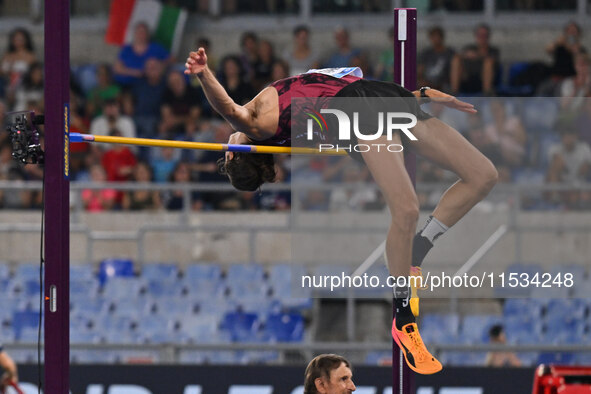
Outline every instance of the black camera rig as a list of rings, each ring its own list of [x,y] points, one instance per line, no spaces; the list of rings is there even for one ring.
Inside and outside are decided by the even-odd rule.
[[[14,159],[23,164],[44,164],[44,154],[40,142],[40,134],[35,126],[44,124],[44,115],[35,116],[34,112],[24,111],[22,112],[15,112],[7,114],[10,120],[6,128],[12,143],[12,155]]]

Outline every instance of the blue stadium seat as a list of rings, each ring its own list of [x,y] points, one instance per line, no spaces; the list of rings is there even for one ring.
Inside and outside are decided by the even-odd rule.
[[[216,281],[221,278],[222,272],[220,265],[216,263],[195,263],[190,265],[185,269],[184,273],[184,277],[190,279],[199,279],[212,280]]]
[[[556,353],[542,352],[544,353],[540,353],[536,364],[552,364],[569,365],[574,363],[575,358],[573,353],[560,352]]]
[[[541,98],[529,99],[524,102],[523,115],[524,124],[527,130],[534,132],[549,131],[553,130],[559,111],[559,98],[553,97],[539,97]]]
[[[21,263],[17,265],[14,274],[14,280],[20,280],[24,281],[29,280],[39,280],[40,272],[40,268],[38,263]]]
[[[142,279],[134,277],[115,277],[108,281],[103,288],[102,293],[105,298],[118,300],[129,299],[139,297],[141,293],[145,290],[146,283]]]
[[[92,264],[74,264],[70,265],[70,280],[87,280],[96,279]]]
[[[119,277],[134,277],[134,266],[132,261],[128,259],[118,259],[114,258],[104,260],[100,263],[98,275],[99,281],[102,287],[110,278]]]
[[[90,278],[90,279],[86,278],[86,279],[77,278],[70,281],[70,297],[74,298],[83,296],[87,298],[91,297],[95,297],[98,293],[99,289],[99,284],[98,280]]]
[[[182,285],[180,281],[174,281],[171,279],[167,280],[151,280],[147,283],[146,290],[146,294],[150,296],[155,298],[162,297],[179,297],[183,294],[183,289]]]
[[[178,268],[176,264],[172,263],[152,263],[146,264],[142,265],[141,276],[148,281],[174,281],[178,278],[179,274]]]
[[[240,342],[258,342],[261,338],[259,334],[259,322],[258,315],[251,313],[232,312],[226,314],[222,320],[220,328],[230,333],[233,341]]]
[[[136,323],[137,325],[136,319],[128,316],[116,316],[106,315],[101,319],[97,319],[95,323],[96,323],[96,331],[103,332],[115,335],[116,334],[125,334],[130,333]]]
[[[39,313],[32,311],[23,311],[21,312],[14,312],[12,319],[12,326],[14,334],[16,340],[20,340],[21,332],[26,328],[37,328],[39,324]]]
[[[541,318],[542,312],[542,303],[538,302],[534,299],[510,298],[505,301],[503,308],[503,313],[505,317],[514,316],[530,316],[534,318]]]
[[[186,318],[181,321],[180,331],[188,336],[191,341],[195,343],[208,343],[227,342],[231,341],[231,337],[227,333],[220,335],[221,334],[218,329],[219,325],[219,317],[214,315],[201,315],[193,317]]]
[[[136,331],[142,335],[144,340],[149,343],[153,343],[174,342],[173,338],[176,334],[175,326],[176,322],[172,320],[165,319],[160,316],[151,315],[153,316],[144,316],[138,323]]]
[[[498,315],[469,315],[464,317],[461,328],[462,337],[475,343],[484,343],[488,342],[489,330],[493,325],[502,323],[502,317]]]
[[[82,295],[76,296],[70,295],[70,303],[72,307],[72,311],[80,312],[80,311],[96,315],[107,312],[108,311],[109,303],[103,296],[91,297],[89,298]]]
[[[230,265],[227,271],[227,281],[230,285],[235,282],[262,282],[264,278],[264,269],[261,264],[253,263],[246,264],[236,264]]]
[[[90,331],[70,330],[70,342],[76,344],[96,344],[100,343],[102,339],[98,332]]]
[[[163,297],[154,299],[151,303],[151,308],[156,315],[165,316],[169,318],[180,318],[189,317],[196,314],[197,309],[196,304],[190,300],[182,298]]]
[[[444,366],[484,366],[486,361],[487,353],[485,352],[473,352],[469,351],[465,352],[455,351],[443,351],[440,357],[440,360]]]
[[[143,316],[149,313],[149,308],[150,306],[147,299],[143,298],[125,298],[117,300],[113,300],[109,307],[109,311],[111,312],[113,316],[126,316],[131,317],[135,319],[139,319]]]
[[[193,278],[184,278],[181,283],[183,291],[186,292],[188,298],[196,300],[207,300],[213,298],[221,298],[225,296],[227,290],[226,287],[225,282],[219,279],[209,279],[199,278],[201,279]]]
[[[242,280],[232,279],[234,280],[228,278],[227,283],[229,291],[229,295],[232,299],[239,300],[245,298],[256,298],[263,299],[269,296],[270,292],[268,285],[261,280],[247,280],[249,279]]]
[[[268,298],[247,297],[235,300],[237,310],[243,312],[252,313],[256,313],[260,319],[265,319],[267,315],[281,312],[282,307],[279,301]]]
[[[507,317],[501,322],[504,328],[506,333],[512,333],[517,336],[518,335],[539,335],[542,333],[543,325],[542,321],[540,319],[530,316],[511,316]]]
[[[10,270],[9,265],[5,262],[0,262],[0,280],[5,280],[9,279],[10,275]]]
[[[38,327],[24,327],[20,333],[18,340],[19,342],[24,343],[36,343],[38,340]],[[41,336],[41,340],[43,343],[44,339],[44,333],[42,328]]]
[[[220,320],[227,313],[232,312],[236,312],[238,309],[238,305],[236,301],[227,299],[213,298],[209,300],[202,300],[204,299],[197,300],[197,310],[198,314],[215,315],[220,316]]]
[[[302,342],[304,335],[304,324],[303,317],[298,314],[272,314],[267,317],[265,328],[271,339],[278,342]]]

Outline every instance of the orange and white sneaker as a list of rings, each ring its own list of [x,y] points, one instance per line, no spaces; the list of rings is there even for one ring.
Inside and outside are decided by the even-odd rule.
[[[419,316],[419,301],[418,290],[424,290],[428,288],[427,284],[423,282],[423,278],[422,271],[421,267],[411,266],[410,271],[410,277],[415,277],[410,279],[411,294],[410,303],[411,311],[415,317]]]
[[[393,338],[402,351],[409,368],[417,373],[427,375],[436,373],[442,370],[442,365],[426,348],[419,333],[416,323],[410,323],[403,326],[399,331],[396,326],[396,319],[394,319],[392,327],[392,334]]]

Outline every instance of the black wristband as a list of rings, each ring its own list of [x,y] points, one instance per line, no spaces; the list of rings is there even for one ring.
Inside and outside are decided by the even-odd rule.
[[[419,90],[422,103],[427,103],[431,101],[429,97],[426,95],[426,91],[432,88],[428,87],[421,87]]]

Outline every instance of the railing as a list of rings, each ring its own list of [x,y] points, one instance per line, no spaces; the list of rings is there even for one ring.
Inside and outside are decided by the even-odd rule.
[[[180,356],[182,351],[252,351],[263,352],[268,351],[279,352],[279,356],[275,363],[284,364],[296,363],[301,364],[302,360],[309,360],[318,352],[345,354],[352,362],[358,365],[365,362],[365,357],[368,352],[381,351],[387,352],[391,350],[392,342],[305,342],[301,343],[223,343],[197,344],[78,344],[74,343],[70,344],[70,349],[74,351],[102,351],[152,353],[157,355],[151,362],[167,364],[180,364]],[[557,353],[584,353],[591,352],[591,345],[527,345],[473,344],[449,344],[427,343],[429,350],[437,357],[441,357],[443,352],[502,352],[529,353],[534,352]],[[22,351],[37,351],[37,343],[13,343],[3,346],[7,353]]]

